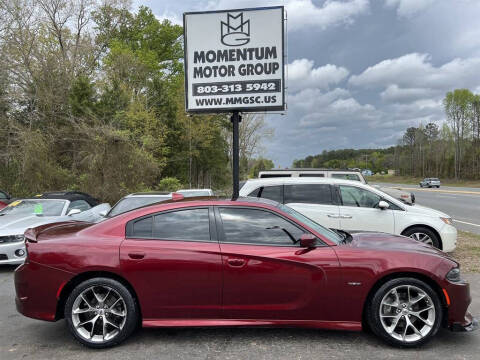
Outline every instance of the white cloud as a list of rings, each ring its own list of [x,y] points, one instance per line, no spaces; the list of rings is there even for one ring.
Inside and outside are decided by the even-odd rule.
[[[346,68],[330,64],[325,65],[320,67],[314,68],[314,61],[304,58],[295,60],[290,64],[288,66],[288,83],[289,91],[294,92],[301,89],[312,88],[316,88],[327,89],[331,85],[337,84],[343,80],[348,76],[349,72]]]
[[[369,0],[325,0],[322,5],[316,5],[313,0],[284,0],[282,3],[277,0],[265,0],[261,2],[261,6],[270,6],[284,4],[287,11],[288,25],[288,29],[292,30],[309,27],[318,27],[322,29],[332,26],[353,23],[355,18],[369,12]],[[257,7],[260,5],[258,0],[212,0],[208,2],[207,9],[229,9],[253,7]]]
[[[398,85],[394,84],[388,86],[384,91],[380,93],[382,100],[389,102],[408,102],[419,99],[423,98],[427,98],[437,94],[437,91],[427,88],[400,88]]]
[[[410,17],[414,15],[427,8],[434,3],[435,0],[385,0],[385,6],[392,8],[396,8],[398,16],[403,17]]]
[[[430,56],[426,54],[411,53],[394,59],[383,60],[375,65],[369,67],[359,75],[352,76],[349,80],[349,84],[369,88],[387,88],[391,85],[396,85],[400,88],[434,89],[442,92],[456,88],[472,88],[480,85],[480,79],[478,75],[480,72],[480,58],[455,59],[443,65],[437,67],[432,64]]]
[[[179,25],[183,26],[183,19],[175,13],[171,12],[164,12],[163,14],[159,15],[155,15],[156,19],[162,22],[165,20],[169,20],[172,24]]]

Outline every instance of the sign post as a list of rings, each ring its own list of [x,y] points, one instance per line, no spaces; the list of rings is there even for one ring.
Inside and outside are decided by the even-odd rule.
[[[241,119],[240,112],[248,112],[285,111],[285,99],[284,10],[283,6],[258,8],[184,13],[184,26],[185,103],[187,112],[204,113],[232,113],[231,119],[233,126],[233,198],[237,199],[239,190],[239,123]]]

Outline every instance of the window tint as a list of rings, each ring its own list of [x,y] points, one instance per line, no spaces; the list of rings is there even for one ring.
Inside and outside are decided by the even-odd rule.
[[[263,187],[261,192],[259,196],[263,198],[265,198],[276,201],[282,203],[283,201],[282,190],[282,186],[280,185],[278,186],[267,186]]]
[[[360,181],[360,179],[358,175],[357,174],[341,173],[337,173],[331,175],[332,178],[343,179],[347,180]]]
[[[247,195],[250,197],[258,197],[258,195],[260,191],[261,188],[258,188],[256,189],[249,194]]]
[[[92,207],[84,200],[77,200],[71,202],[68,208],[67,213],[71,210],[73,209],[77,209],[83,212],[84,211],[88,210]]]
[[[153,230],[153,237],[157,239],[188,240],[210,241],[209,218],[208,209],[204,209],[196,209],[182,210],[156,215],[154,219]]]
[[[324,177],[324,174],[322,173],[302,173],[298,176],[301,177]]]
[[[138,238],[151,238],[152,236],[152,221],[153,217],[149,217],[134,222],[133,227],[133,237]]]
[[[299,239],[304,232],[297,227],[281,217],[266,211],[255,209],[219,208],[222,220],[225,237],[224,241],[231,243],[240,243],[263,244],[280,245],[293,246],[295,241]]]
[[[1,191],[0,192],[0,199],[8,199],[8,198],[7,194]]]
[[[332,204],[332,196],[331,189],[330,185],[326,184],[302,184],[300,185],[285,185],[285,193],[284,197],[285,199],[285,203],[301,203],[324,204]]]
[[[372,208],[376,207],[378,203],[381,199],[381,197],[369,191],[360,188],[348,186],[340,186],[340,190],[343,204],[345,206],[364,207],[368,208]]]

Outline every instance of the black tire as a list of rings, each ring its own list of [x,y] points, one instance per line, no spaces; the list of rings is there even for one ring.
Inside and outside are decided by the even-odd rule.
[[[373,333],[389,344],[400,347],[417,347],[429,341],[437,332],[442,324],[443,312],[442,304],[437,293],[426,283],[418,279],[405,277],[406,278],[399,278],[388,281],[377,290],[366,307],[366,313],[368,324]],[[415,341],[404,341],[396,339],[387,332],[382,324],[380,317],[381,305],[382,299],[393,289],[403,285],[409,285],[423,290],[431,299],[435,310],[435,319],[428,333],[420,339]],[[402,330],[402,325],[401,320],[397,323],[401,332]]]
[[[440,240],[437,234],[430,229],[426,227],[420,226],[416,226],[406,230],[401,234],[408,237],[410,237],[416,233],[422,233],[428,235],[432,241],[432,246],[441,250],[440,241]]]
[[[139,318],[139,310],[135,299],[127,288],[121,283],[110,278],[99,277],[86,280],[75,287],[66,300],[64,311],[64,315],[69,329],[75,339],[85,346],[98,349],[111,347],[120,343],[130,336],[137,326]],[[87,288],[106,287],[114,290],[123,300],[126,313],[123,326],[113,338],[101,342],[89,340],[79,334],[73,322],[72,313],[75,301]]]

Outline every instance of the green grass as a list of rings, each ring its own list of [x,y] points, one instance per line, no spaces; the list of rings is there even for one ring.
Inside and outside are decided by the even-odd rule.
[[[366,178],[369,183],[381,182],[386,183],[394,183],[409,184],[418,185],[423,178],[415,177],[400,176],[388,175],[374,175]],[[444,179],[440,178],[442,186],[465,187],[476,187],[480,188],[480,180],[464,180]]]

